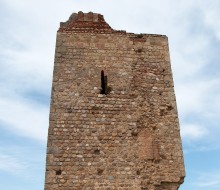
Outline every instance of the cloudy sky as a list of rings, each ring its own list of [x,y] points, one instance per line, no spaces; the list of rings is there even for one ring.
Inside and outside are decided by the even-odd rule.
[[[0,182],[2,190],[43,190],[44,182],[46,146],[48,123],[50,95],[54,57],[56,34],[60,22],[68,19],[71,13],[80,11],[87,12],[91,11],[103,14],[107,22],[115,29],[138,33],[147,33],[164,34],[168,36],[169,40],[171,59],[180,123],[187,177],[179,190],[220,190],[220,103],[219,99],[220,95],[220,17],[220,1],[214,0],[123,0],[0,0],[0,105]]]

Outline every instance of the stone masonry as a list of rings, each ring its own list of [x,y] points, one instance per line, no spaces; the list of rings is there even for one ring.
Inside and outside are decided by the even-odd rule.
[[[67,22],[61,23],[57,35],[50,113],[50,119],[48,137],[45,190],[166,190],[177,190],[184,179],[185,174],[179,124],[171,70],[167,37],[163,35],[147,34],[137,34],[114,30],[106,23],[102,15],[90,12],[86,13],[79,12],[72,14]]]

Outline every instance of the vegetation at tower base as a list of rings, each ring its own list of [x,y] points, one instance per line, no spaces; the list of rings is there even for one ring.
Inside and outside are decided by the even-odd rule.
[[[102,15],[93,13],[84,13],[72,14],[67,22],[61,23],[57,36],[50,113],[50,120],[48,136],[45,190],[91,190],[95,189],[136,190],[177,190],[184,179],[185,174],[179,124],[171,70],[167,37],[163,35],[126,33],[122,31],[113,30],[105,21]]]

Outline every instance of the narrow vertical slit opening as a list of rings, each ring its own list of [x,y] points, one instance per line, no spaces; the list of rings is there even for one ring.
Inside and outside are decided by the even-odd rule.
[[[101,92],[99,93],[103,94],[107,94],[107,76],[104,75],[104,71],[102,69],[101,74]]]

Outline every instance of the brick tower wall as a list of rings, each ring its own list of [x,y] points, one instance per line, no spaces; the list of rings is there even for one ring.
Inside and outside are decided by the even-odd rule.
[[[72,15],[67,22],[61,23],[57,37],[50,112],[50,120],[48,136],[45,190],[87,190],[98,189],[109,190],[113,189],[120,190],[176,190],[183,181],[185,175],[179,125],[171,70],[167,37],[163,35],[141,34],[136,34],[113,30],[104,20],[101,14],[79,12]],[[101,77],[102,70],[107,77]]]

